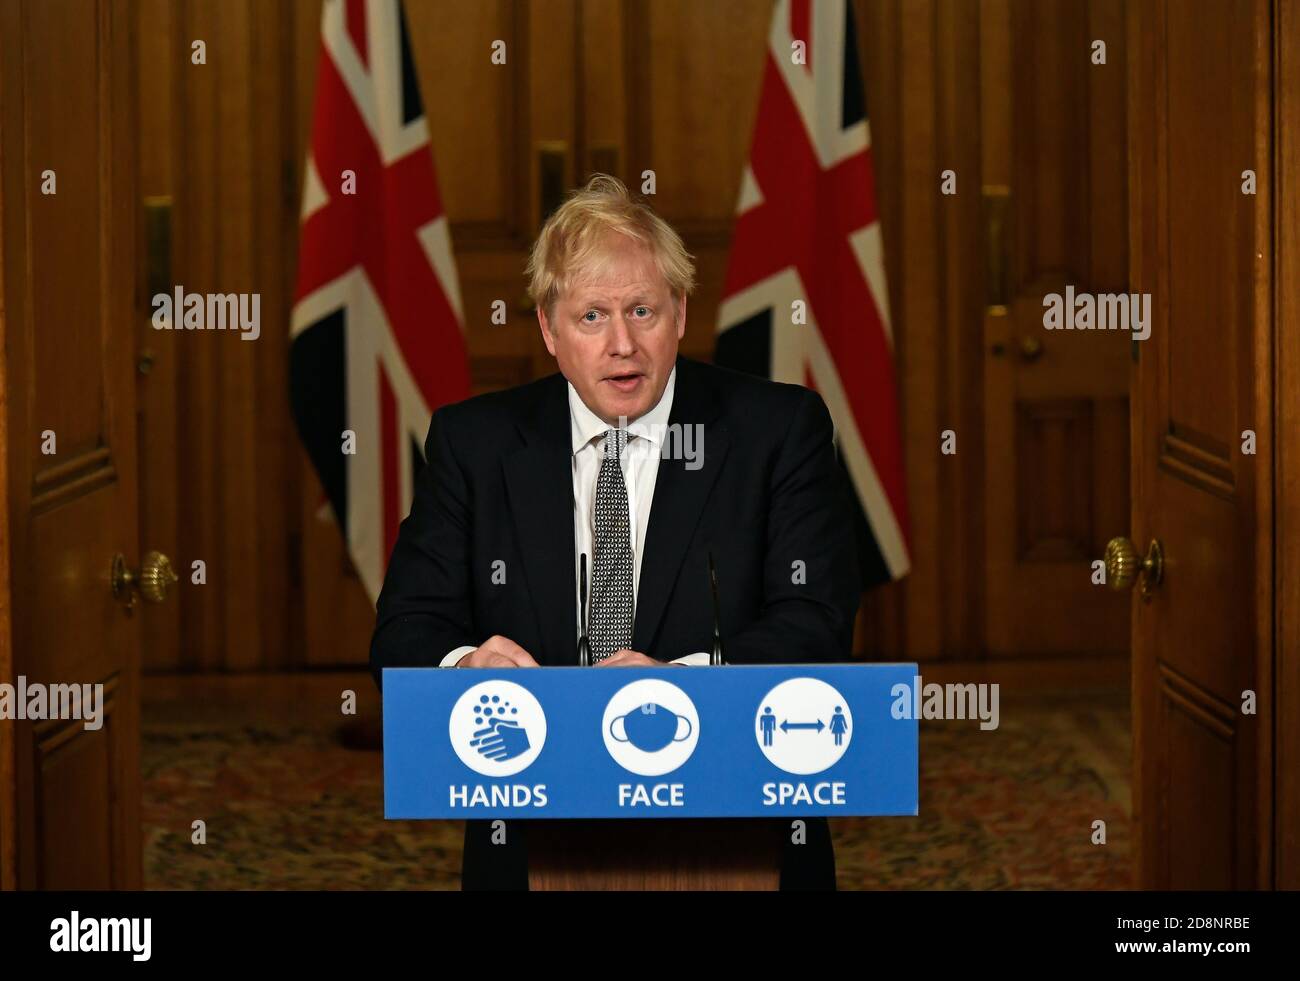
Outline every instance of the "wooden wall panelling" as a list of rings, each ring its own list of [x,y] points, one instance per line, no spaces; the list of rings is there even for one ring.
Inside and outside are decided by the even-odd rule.
[[[767,5],[730,0],[701,4],[683,0],[627,0],[628,99],[628,177],[633,190],[639,191],[642,171],[654,170],[657,184],[656,210],[678,230],[696,261],[699,286],[688,307],[686,331],[680,350],[689,357],[710,360],[742,172],[747,163],[767,49],[771,10]]]
[[[209,559],[209,583],[219,583],[225,639],[221,662],[231,670],[268,663],[274,656],[260,628],[265,570],[258,562],[258,510],[265,505],[256,444],[262,437],[258,421],[272,392],[257,390],[258,358],[279,341],[272,335],[252,342],[227,334],[206,331],[199,343],[214,373],[219,402],[206,407],[216,419],[217,474],[221,495],[219,519],[223,531],[216,551]],[[216,265],[206,291],[250,293],[257,291],[260,246],[254,225],[254,188],[263,178],[253,143],[254,110],[259,124],[274,127],[277,120],[259,118],[272,106],[253,106],[251,13],[247,0],[216,0],[212,6],[208,72],[217,84],[215,105],[222,142],[215,169],[217,210],[193,228],[213,228],[217,239]]]
[[[946,609],[941,570],[944,558],[940,501],[945,473],[941,470],[940,431],[955,427],[959,433],[957,460],[961,460],[961,425],[941,417],[940,399],[942,283],[940,264],[938,175],[941,170],[936,115],[937,10],[934,2],[905,4],[900,19],[900,52],[905,69],[899,88],[904,158],[899,189],[902,200],[902,236],[898,276],[902,287],[899,370],[906,410],[902,421],[911,515],[912,566],[905,594],[907,656],[923,661],[943,654],[941,621]]]
[[[873,161],[876,172],[877,205],[881,218],[900,403],[900,419],[908,418],[910,399],[902,365],[906,355],[908,324],[902,281],[903,204],[901,192],[904,154],[904,131],[900,97],[905,67],[900,54],[902,12],[899,0],[856,1],[868,112],[871,128]],[[866,591],[859,613],[854,646],[855,654],[878,660],[898,659],[906,655],[906,602],[908,579]],[[922,517],[909,485],[909,509],[913,528]],[[919,561],[914,539],[912,545],[913,566]]]
[[[1272,771],[1276,781],[1272,884],[1279,889],[1300,889],[1300,205],[1300,130],[1283,122],[1300,118],[1300,12],[1293,4],[1274,3],[1276,85],[1273,124],[1277,136],[1274,232],[1277,251],[1277,304],[1274,359],[1277,395],[1273,431],[1276,435],[1275,527],[1273,540],[1276,551],[1274,610],[1275,630],[1272,640],[1275,714],[1274,718]]]
[[[629,79],[629,60],[639,60],[640,42],[628,34],[627,5],[621,0],[578,0],[575,10],[577,19],[577,50],[575,87],[578,109],[575,120],[576,177],[580,181],[594,171],[609,173],[636,187],[640,176],[628,173]]]
[[[250,1],[246,27],[249,32],[249,89],[250,167],[253,176],[248,231],[253,252],[252,287],[261,297],[262,334],[257,342],[238,341],[253,360],[252,474],[253,523],[257,539],[247,558],[257,570],[252,577],[263,655],[249,664],[231,660],[241,667],[284,667],[297,662],[302,653],[301,582],[296,562],[298,469],[286,448],[298,443],[288,400],[288,345],[286,339],[296,266],[288,260],[290,241],[297,242],[299,192],[290,163],[293,141],[288,5]]]
[[[1251,39],[1253,74],[1253,154],[1265,162],[1256,173],[1270,185],[1253,207],[1239,207],[1254,243],[1266,243],[1268,258],[1262,272],[1259,268],[1260,250],[1248,247],[1238,249],[1242,283],[1249,283],[1256,313],[1249,361],[1240,372],[1252,395],[1245,401],[1250,418],[1257,421],[1257,438],[1276,448],[1280,434],[1275,425],[1277,405],[1294,396],[1277,388],[1280,366],[1272,359],[1279,342],[1282,285],[1278,279],[1278,243],[1283,234],[1276,220],[1281,207],[1276,191],[1282,127],[1276,126],[1275,107],[1280,103],[1280,67],[1274,48],[1279,31],[1279,13],[1273,0],[1257,0],[1253,7],[1255,26]],[[1273,888],[1276,878],[1277,783],[1298,780],[1294,772],[1281,777],[1276,766],[1275,731],[1294,744],[1300,741],[1300,729],[1276,730],[1279,665],[1275,656],[1277,580],[1275,576],[1282,539],[1278,537],[1277,490],[1282,473],[1276,451],[1254,456],[1259,465],[1253,480],[1253,592],[1249,613],[1255,658],[1252,671],[1257,690],[1266,693],[1257,731],[1251,738],[1256,771],[1251,775],[1253,826],[1244,821],[1236,842],[1238,853],[1250,851],[1243,841],[1254,841],[1254,868],[1246,872],[1256,888]]]
[[[152,328],[153,292],[170,292],[175,279],[171,245],[175,214],[174,203],[177,146],[176,75],[188,44],[183,44],[178,31],[177,6],[169,0],[143,0],[136,8],[137,38],[137,85],[140,120],[139,171],[142,222],[138,273],[140,285],[135,306],[135,397],[139,451],[138,471],[141,495],[139,553],[159,549],[180,569],[184,557],[179,550],[181,516],[187,505],[180,492],[177,446],[179,441],[177,347],[173,334]],[[181,665],[181,594],[187,586],[179,583],[167,602],[156,607],[140,622],[145,670],[175,669]],[[148,261],[153,250],[160,252],[161,266],[155,270]]]
[[[0,157],[0,684],[14,684],[14,611],[10,561],[11,539],[11,515],[9,495],[10,401],[8,352],[10,348],[6,275],[5,232],[8,227],[3,179],[3,157]],[[0,890],[11,890],[17,887],[17,806],[14,726],[0,724]],[[8,102],[8,76],[0,66],[0,133],[10,119],[4,110]]]
[[[1209,4],[1192,19],[1169,3],[1129,6],[1130,262],[1132,288],[1153,293],[1153,334],[1140,348],[1133,390],[1133,529],[1135,541],[1162,540],[1168,576],[1148,604],[1134,596],[1133,647],[1135,864],[1145,888],[1255,888],[1270,881],[1273,809],[1271,768],[1267,764],[1271,712],[1273,525],[1271,454],[1245,456],[1239,442],[1243,428],[1256,428],[1260,446],[1271,445],[1274,319],[1273,290],[1271,17],[1267,0],[1233,7]],[[1257,196],[1240,193],[1243,158],[1259,175]],[[1241,713],[1243,691],[1260,693],[1257,716]]]
[[[980,212],[980,7],[970,3],[882,1],[856,4],[860,29],[890,297],[907,472],[913,570],[904,580],[866,592],[858,632],[858,652],[873,658],[958,659],[978,656],[982,650],[983,526],[979,516],[983,490],[981,444],[983,430],[980,323],[983,249]],[[940,436],[948,428],[957,434],[957,454],[940,455]],[[940,195],[941,171],[956,171],[958,194]]]
[[[1005,256],[1005,310],[986,311],[984,349],[987,631],[989,655],[1016,657],[1123,653],[1127,646],[1127,603],[1091,582],[1091,566],[1127,515],[1127,402],[1130,344],[1124,331],[1046,331],[1043,326],[1043,296],[1073,286],[1079,293],[1126,291],[1124,37],[1120,7],[1108,1],[1083,4],[1037,0],[985,0],[982,25],[985,74],[981,119],[986,189],[1009,192],[1002,252]],[[1107,64],[1097,66],[1089,60],[1094,37],[1107,43]]]
[[[141,473],[149,524],[141,537],[142,548],[160,548],[172,557],[178,572],[179,643],[157,633],[145,649],[150,670],[248,669],[286,664],[295,649],[293,561],[295,470],[283,447],[293,439],[287,405],[287,261],[284,256],[291,203],[285,200],[285,9],[282,5],[196,0],[188,4],[137,10],[148,61],[142,63],[141,107],[149,134],[144,174],[154,192],[173,197],[173,282],[188,293],[257,294],[261,335],[250,342],[234,331],[140,331],[156,370],[139,380],[142,422],[149,442]],[[194,561],[206,563],[206,585],[190,583]],[[193,41],[206,43],[205,65],[191,62]]]
[[[177,332],[161,336],[159,343],[170,344],[176,357],[178,390],[176,455],[178,462],[176,493],[185,504],[176,558],[182,570],[198,559],[207,563],[209,586],[177,588],[182,620],[182,642],[177,665],[187,670],[220,669],[226,644],[226,626],[221,594],[223,576],[219,556],[224,496],[221,492],[218,451],[220,417],[212,408],[223,403],[214,373],[216,352],[209,349],[213,336],[198,332],[189,335]],[[218,278],[219,248],[217,230],[211,222],[219,212],[217,162],[222,155],[232,153],[217,125],[219,37],[210,5],[196,2],[176,7],[181,43],[177,51],[176,76],[180,153],[173,213],[175,280],[191,291],[207,291]],[[190,47],[194,40],[206,41],[209,64],[202,72],[191,62]],[[147,490],[141,505],[148,509],[152,492]]]
[[[8,477],[4,545],[21,576],[11,580],[13,673],[37,683],[104,684],[106,726],[88,731],[75,722],[8,724],[14,765],[0,814],[13,813],[17,844],[2,847],[5,880],[19,888],[140,887],[138,693],[140,635],[136,619],[125,617],[108,588],[110,562],[118,551],[137,563],[137,451],[132,370],[136,215],[135,35],[132,14],[120,4],[59,2],[0,4],[0,31],[17,56],[0,60],[1,194],[3,199],[5,390]],[[41,193],[46,169],[58,180],[56,193]],[[52,454],[42,451],[47,429],[57,441]]]
[[[501,0],[492,4],[461,0],[445,4],[413,5],[408,12],[414,57],[419,71],[440,188],[447,209],[462,296],[474,394],[520,383],[555,369],[538,337],[535,318],[526,296],[523,266],[534,228],[536,186],[533,105],[530,82],[535,70],[531,38],[537,18],[565,20],[569,12],[552,8],[536,9],[523,0]],[[554,102],[568,99],[563,78],[543,78],[538,85]],[[492,324],[492,304],[499,300],[506,304],[507,323]],[[490,57],[495,41],[505,42],[506,65],[493,64]],[[544,23],[542,31],[556,29]]]
[[[941,575],[940,652],[947,659],[969,660],[982,654],[984,637],[983,510],[984,477],[980,438],[984,430],[982,378],[983,344],[981,318],[983,290],[980,177],[980,111],[979,6],[966,0],[940,0],[937,10],[937,107],[938,170],[953,169],[958,175],[958,194],[938,197],[941,274],[943,278],[939,379],[939,429],[953,428],[958,434],[956,456],[936,456],[942,477],[938,506],[941,527],[940,552],[926,558],[937,563]],[[937,436],[932,436],[926,451],[936,454]],[[930,179],[937,193],[938,173]]]

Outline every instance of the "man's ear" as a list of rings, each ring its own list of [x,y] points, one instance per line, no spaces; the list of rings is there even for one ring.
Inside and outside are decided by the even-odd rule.
[[[556,353],[554,338],[552,333],[553,325],[547,316],[545,311],[542,306],[538,306],[536,311],[539,325],[543,339],[549,353],[554,357]]]
[[[676,305],[677,319],[677,336],[680,341],[684,336],[686,317],[686,308],[687,298],[684,292],[679,298]]]

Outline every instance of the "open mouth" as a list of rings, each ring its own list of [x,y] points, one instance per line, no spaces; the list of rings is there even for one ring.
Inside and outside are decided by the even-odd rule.
[[[636,388],[644,376],[642,374],[634,372],[624,372],[607,377],[605,380],[619,390],[625,392],[630,392]]]

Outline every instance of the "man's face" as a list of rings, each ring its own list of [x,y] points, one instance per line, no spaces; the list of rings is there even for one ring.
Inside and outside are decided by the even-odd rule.
[[[606,241],[608,262],[597,273],[571,284],[565,295],[557,298],[550,316],[539,308],[538,319],[548,351],[557,359],[559,370],[574,387],[588,408],[610,425],[618,426],[621,416],[631,423],[659,402],[676,359],[685,324],[685,296],[681,297],[675,313],[670,290],[647,248],[624,235],[611,232]]]

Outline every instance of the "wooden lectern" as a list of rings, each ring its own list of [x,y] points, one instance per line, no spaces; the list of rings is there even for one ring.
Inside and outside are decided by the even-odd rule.
[[[527,841],[530,890],[775,890],[779,887],[785,823],[764,818],[748,819],[619,819],[537,820],[528,822]]]

